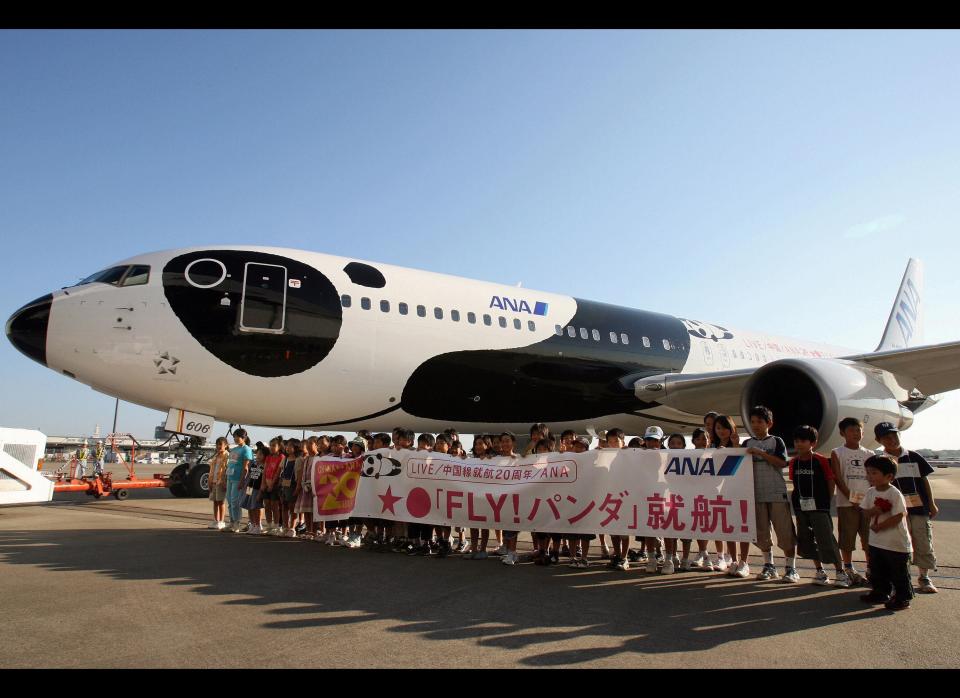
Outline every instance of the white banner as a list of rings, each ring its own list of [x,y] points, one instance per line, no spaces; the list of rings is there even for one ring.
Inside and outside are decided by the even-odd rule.
[[[583,533],[739,541],[756,541],[752,458],[743,449],[689,450],[602,449],[580,453],[549,453],[518,458],[464,459],[430,452],[378,450],[352,460],[322,459],[312,468],[317,519],[374,518],[436,525],[559,533]]]

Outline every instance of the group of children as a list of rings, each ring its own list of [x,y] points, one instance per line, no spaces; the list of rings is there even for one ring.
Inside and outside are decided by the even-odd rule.
[[[863,423],[847,417],[838,424],[845,443],[827,457],[815,451],[819,437],[816,428],[801,425],[792,435],[796,455],[788,460],[784,440],[770,433],[774,414],[762,405],[749,412],[751,437],[741,442],[732,418],[712,412],[704,416],[704,426],[692,432],[693,448],[746,448],[753,460],[757,544],[765,560],[757,579],[798,583],[797,555],[815,562],[815,584],[845,588],[869,583],[873,590],[860,598],[896,610],[909,607],[913,592],[909,569],[910,560],[919,568],[919,592],[936,593],[928,572],[936,568],[931,522],[938,512],[927,475],[934,471],[920,454],[901,448],[898,429],[888,421],[876,425],[874,433],[884,450],[879,454],[862,447]],[[304,538],[354,548],[443,557],[456,553],[473,561],[497,555],[506,566],[518,563],[517,531],[495,530],[496,550],[489,553],[490,529],[456,529],[457,543],[453,544],[451,527],[356,518],[337,521],[314,521],[312,475],[315,463],[324,458],[358,457],[369,448],[430,451],[464,458],[468,456],[455,429],[416,437],[412,431],[397,427],[392,434],[361,432],[349,443],[343,436],[312,436],[304,440],[278,438],[250,447],[245,429],[234,430],[234,448],[221,436],[210,464],[209,487],[215,513],[211,528],[225,530],[224,509],[227,505],[233,532]],[[732,577],[749,578],[748,543],[714,541],[715,552],[709,553],[709,540],[697,540],[698,555],[691,561],[693,540],[636,537],[640,547],[631,550],[629,535],[610,535],[610,546],[600,533],[601,556],[611,568],[627,570],[631,563],[645,563],[645,572],[665,574],[694,569],[725,572]],[[482,459],[554,452],[585,452],[591,442],[569,430],[555,438],[545,424],[534,424],[524,453],[516,453],[516,439],[512,433],[476,435],[469,456]],[[557,564],[564,555],[574,568],[587,568],[590,544],[598,534],[533,533],[533,561],[540,565]],[[654,426],[627,444],[621,428],[600,432],[598,448],[685,449],[687,439],[680,433],[665,438],[662,429]],[[858,536],[868,564],[865,578],[854,568],[852,556]],[[786,559],[782,578],[774,562],[771,528]],[[839,539],[834,537],[831,507],[835,496]],[[248,510],[249,525],[241,526],[241,509]],[[789,497],[783,473],[785,468],[793,487]],[[834,565],[835,577],[831,581],[823,565]]]

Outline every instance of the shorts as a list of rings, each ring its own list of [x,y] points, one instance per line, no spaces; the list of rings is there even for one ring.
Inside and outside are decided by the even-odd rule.
[[[936,569],[936,558],[932,543],[932,524],[928,515],[910,514],[908,524],[913,548],[912,563],[920,569],[931,570]]]
[[[209,500],[216,502],[223,502],[226,498],[226,482],[222,481],[216,484],[210,483],[209,488]]]
[[[757,542],[757,547],[763,552],[771,552],[773,545],[770,533],[771,524],[776,534],[777,546],[783,551],[796,547],[796,534],[791,509],[791,505],[787,502],[755,502]]]
[[[796,512],[796,519],[798,550],[799,555],[806,559],[818,560],[825,564],[840,564],[841,560],[837,543],[833,533],[833,520],[829,513],[825,511]]]
[[[294,503],[296,499],[295,496],[295,487],[287,487],[281,486],[280,491],[280,501],[286,504],[290,505]]]
[[[272,490],[262,490],[261,500],[262,502],[275,501],[279,501],[280,495],[279,488],[276,487]]]
[[[837,507],[838,541],[840,550],[849,554],[855,549],[857,536],[859,535],[862,549],[868,551],[869,544],[870,520],[859,506],[849,506],[847,507]]]

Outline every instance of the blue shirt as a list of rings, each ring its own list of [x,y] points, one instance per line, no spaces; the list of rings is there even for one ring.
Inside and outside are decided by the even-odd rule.
[[[254,454],[252,448],[246,445],[233,447],[229,452],[229,458],[227,468],[227,479],[240,480],[243,473],[243,465],[245,460],[254,461]]]

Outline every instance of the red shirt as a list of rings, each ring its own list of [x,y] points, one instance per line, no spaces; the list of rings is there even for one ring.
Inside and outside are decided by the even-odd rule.
[[[276,475],[278,468],[284,457],[281,453],[276,455],[270,454],[265,459],[265,479],[268,481],[272,480]]]

